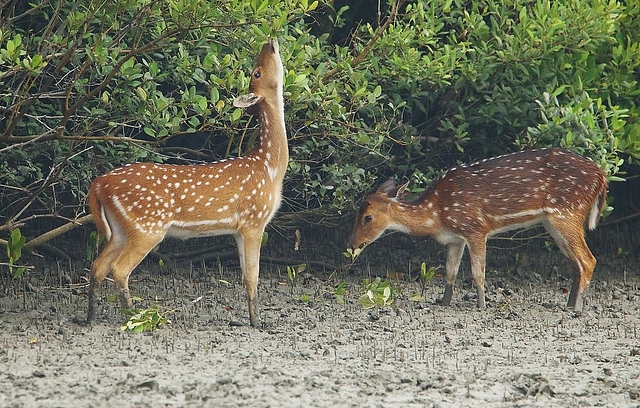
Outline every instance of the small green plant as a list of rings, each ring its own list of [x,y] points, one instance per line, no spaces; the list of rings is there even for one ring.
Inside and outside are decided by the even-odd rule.
[[[128,321],[121,326],[121,331],[132,331],[138,333],[143,332],[154,331],[162,325],[170,323],[168,319],[168,314],[172,311],[166,310],[160,310],[158,306],[154,305],[149,308],[140,310],[134,309],[123,309],[122,313],[129,317]]]
[[[336,288],[334,292],[334,295],[337,303],[343,305],[341,304],[345,304],[346,289],[347,283],[347,282],[341,282]]]
[[[421,291],[421,295],[424,296],[425,291],[426,287],[426,283],[430,281],[435,275],[437,268],[433,266],[427,268],[426,262],[422,262],[421,265],[420,271]]]
[[[26,242],[26,238],[22,235],[20,229],[16,228],[11,233],[9,237],[7,248],[7,253],[9,260],[9,269],[11,276],[15,279],[22,277],[25,271],[25,267],[14,267],[16,262],[21,258],[22,250]]]
[[[347,249],[344,253],[343,251],[343,255],[351,260],[351,262],[355,262],[356,259],[362,251],[360,248],[354,248],[356,249],[348,248]]]
[[[546,240],[544,243],[545,248],[549,253],[553,253],[556,252],[556,247],[554,243],[552,241]]]
[[[394,303],[395,297],[394,289],[389,280],[382,281],[380,277],[378,277],[372,281],[366,278],[363,282],[363,287],[365,292],[358,301],[365,309],[377,307],[391,306]]]
[[[428,268],[427,267],[425,262],[421,262],[421,269],[420,274],[421,272],[421,278],[423,282],[427,282],[431,280],[435,275],[437,268],[432,266]]]
[[[92,260],[96,254],[98,249],[104,241],[104,236],[96,231],[92,231],[90,235],[87,243],[86,250],[87,259]]]
[[[625,248],[619,247],[617,249],[617,253],[618,257],[622,259],[626,259],[628,257],[629,253],[629,252],[624,249]]]
[[[306,264],[301,264],[296,267],[288,266],[287,265],[286,272],[287,270],[287,275],[291,285],[290,286],[291,294],[293,294],[294,287],[296,282],[299,277],[300,273],[302,273],[306,268]]]

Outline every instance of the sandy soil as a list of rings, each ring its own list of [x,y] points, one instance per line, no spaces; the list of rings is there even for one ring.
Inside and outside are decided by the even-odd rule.
[[[0,407],[213,406],[252,406],[261,407],[302,406],[327,407],[348,406],[436,407],[485,406],[516,407],[640,406],[640,276],[636,256],[597,255],[599,262],[582,317],[565,310],[568,262],[554,251],[520,257],[509,251],[488,266],[487,280],[488,310],[476,311],[468,272],[462,271],[451,308],[435,304],[443,289],[442,276],[436,276],[424,286],[424,300],[409,300],[423,289],[407,272],[407,260],[421,261],[421,252],[409,247],[388,264],[388,253],[373,245],[349,271],[338,271],[311,265],[291,287],[284,265],[263,264],[260,294],[263,329],[232,325],[248,321],[244,293],[234,263],[196,265],[170,262],[159,268],[157,259],[148,259],[135,272],[131,283],[132,293],[145,299],[139,306],[157,305],[171,310],[171,323],[152,333],[138,334],[119,330],[124,318],[113,303],[103,302],[98,310],[98,323],[89,327],[82,324],[86,310],[85,265],[75,270],[60,266],[40,267],[29,274],[26,296],[13,284],[0,299]],[[357,300],[363,294],[362,281],[369,274],[394,275],[395,306],[364,309]],[[336,302],[335,286],[347,281],[346,304]],[[103,291],[103,295],[115,293],[110,282]],[[341,263],[339,249],[329,262]],[[301,253],[275,255],[293,258],[305,253]],[[442,259],[442,248],[435,254]]]

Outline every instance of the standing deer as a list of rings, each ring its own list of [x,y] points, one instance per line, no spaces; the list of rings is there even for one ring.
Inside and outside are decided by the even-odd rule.
[[[243,283],[247,294],[250,324],[255,327],[259,326],[257,290],[261,242],[265,228],[276,212],[281,202],[283,181],[289,157],[284,118],[283,83],[284,72],[277,41],[271,38],[263,47],[251,75],[250,93],[236,98],[233,106],[245,108],[259,115],[260,129],[260,143],[254,151],[246,156],[226,159],[202,165],[175,165],[148,163],[137,163],[123,166],[95,179],[89,189],[89,204],[98,231],[106,237],[106,246],[91,267],[88,297],[88,322],[95,319],[96,289],[100,288],[106,275],[111,271],[123,308],[132,308],[128,284],[130,274],[149,252],[167,236],[183,238],[232,234],[237,243]]]
[[[469,248],[472,276],[476,287],[478,308],[485,309],[485,271],[487,238],[497,233],[541,223],[574,267],[574,278],[567,306],[581,313],[583,306],[583,295],[592,277],[596,262],[584,239],[584,223],[588,216],[588,229],[594,229],[605,204],[608,184],[605,174],[596,164],[566,149],[553,148],[526,151],[495,157],[448,170],[415,201],[401,201],[400,197],[408,183],[399,186],[392,180],[385,181],[373,194],[366,197],[358,213],[349,245],[352,249],[362,249],[375,240],[387,229],[399,231],[418,236],[431,236],[447,247],[446,268],[446,282],[442,305],[450,305],[457,274],[465,246]]]

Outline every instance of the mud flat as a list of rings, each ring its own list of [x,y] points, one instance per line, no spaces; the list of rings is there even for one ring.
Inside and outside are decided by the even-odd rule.
[[[86,287],[79,283],[64,284],[54,266],[29,274],[26,299],[15,287],[0,296],[0,406],[13,407],[201,406],[254,407],[311,406],[317,407],[358,406],[436,407],[485,406],[516,407],[640,406],[640,280],[635,257],[600,259],[581,317],[564,309],[569,283],[564,273],[547,272],[556,268],[539,266],[554,264],[569,267],[561,255],[544,255],[524,268],[487,274],[488,310],[477,311],[468,277],[461,276],[451,308],[436,305],[444,284],[440,275],[425,284],[423,300],[409,300],[422,290],[420,283],[406,276],[392,281],[397,297],[396,306],[365,309],[358,302],[364,277],[380,270],[365,261],[357,268],[328,277],[331,271],[305,271],[292,288],[283,266],[264,265],[260,287],[262,330],[233,325],[229,322],[248,322],[245,294],[234,266],[211,267],[206,271],[192,265],[169,265],[158,271],[157,261],[147,260],[132,276],[131,292],[147,300],[140,305],[156,304],[171,310],[171,323],[152,333],[138,334],[119,330],[124,318],[114,304],[103,302],[98,310],[98,323],[90,327],[81,324],[86,311]],[[341,281],[347,282],[346,304],[336,302],[335,287]],[[110,283],[102,293],[114,293]]]

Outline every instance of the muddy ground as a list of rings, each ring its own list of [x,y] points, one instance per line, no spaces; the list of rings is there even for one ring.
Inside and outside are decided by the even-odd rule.
[[[349,406],[435,407],[484,406],[517,407],[640,406],[640,266],[636,244],[628,235],[613,241],[617,228],[605,228],[589,238],[599,263],[581,317],[564,309],[570,284],[569,264],[553,246],[547,249],[540,238],[527,246],[511,239],[504,249],[491,248],[488,255],[487,280],[488,310],[477,311],[465,254],[452,307],[437,306],[444,287],[440,273],[423,286],[415,279],[421,261],[436,267],[444,262],[444,249],[433,242],[393,235],[369,247],[351,268],[334,268],[345,264],[341,244],[327,248],[328,237],[305,232],[298,252],[288,231],[264,247],[260,289],[262,329],[235,325],[248,322],[246,303],[235,260],[166,261],[161,267],[158,257],[150,257],[133,273],[131,293],[144,299],[138,306],[158,305],[169,310],[171,323],[151,333],[138,334],[119,330],[124,319],[117,306],[104,300],[98,310],[98,324],[85,327],[87,261],[39,264],[37,258],[25,258],[37,267],[27,275],[24,288],[17,282],[6,283],[0,301],[0,406],[7,407],[225,406],[283,407],[290,406],[338,407]],[[393,306],[366,309],[358,303],[364,278],[390,277],[397,298]],[[291,264],[309,263],[292,287],[282,260]],[[335,288],[341,282],[347,282],[344,305],[337,302]],[[203,244],[200,240],[177,246],[183,251]],[[104,287],[103,296],[115,293],[110,282]]]

